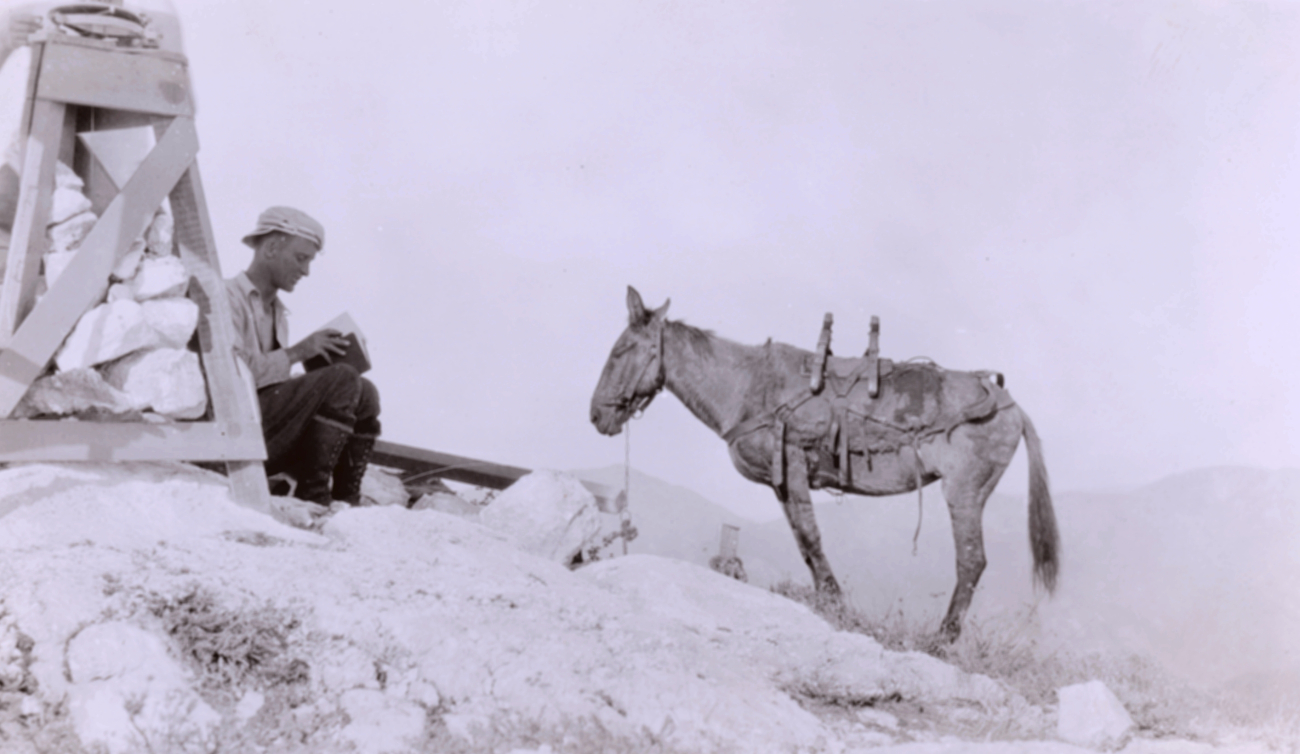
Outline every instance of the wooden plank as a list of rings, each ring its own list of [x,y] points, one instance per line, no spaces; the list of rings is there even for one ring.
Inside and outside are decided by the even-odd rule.
[[[233,349],[235,338],[233,322],[207,208],[198,165],[196,160],[177,183],[170,196],[175,224],[175,233],[182,260],[191,276],[190,296],[200,307],[199,330],[200,354],[212,403],[213,416],[220,422],[257,422],[258,410],[254,398],[239,376]],[[270,512],[269,491],[263,463],[232,463],[227,465],[233,499],[260,512]],[[258,457],[265,460],[266,452],[263,444]],[[259,423],[258,444],[264,442]]]
[[[8,253],[3,285],[0,289],[0,348],[5,346],[33,306],[40,261],[47,243],[45,230],[50,216],[54,183],[55,165],[62,140],[66,109],[64,105],[45,101],[37,101],[33,108],[32,127],[27,136],[22,172],[19,178],[19,196]]]
[[[233,499],[240,504],[262,513],[271,514],[270,493],[264,465],[261,461],[227,461],[227,474]],[[258,438],[261,443],[261,434],[259,426]]]
[[[81,245],[80,249],[54,285],[20,325],[5,349],[0,352],[0,416],[8,416],[84,313],[96,304],[106,290],[110,273],[118,258],[145,229],[162,201],[193,162],[198,146],[193,121],[187,118],[177,118],[119,195],[112,202]]]
[[[36,94],[38,98],[73,104],[174,116],[194,116],[194,105],[185,61],[174,56],[141,51],[131,52],[61,43],[56,37],[46,43]]]
[[[217,461],[255,461],[265,453],[260,425],[253,424],[229,424],[213,422],[179,422],[165,424],[43,420],[0,420],[0,461],[11,462],[36,461],[95,461],[104,462],[158,460]]]
[[[423,478],[443,478],[491,489],[504,489],[532,471],[527,469],[428,450],[378,439],[371,456],[370,463],[401,470],[408,476],[419,475]],[[617,493],[613,488],[598,483],[580,480],[593,495],[602,500],[612,500]]]
[[[238,375],[233,349],[235,340],[231,310],[220,268],[198,166],[195,162],[176,185],[171,194],[176,236],[182,260],[191,276],[190,296],[200,305],[200,322],[199,335],[201,354],[213,403],[214,416],[219,420],[238,421],[257,416],[257,409],[247,387]]]

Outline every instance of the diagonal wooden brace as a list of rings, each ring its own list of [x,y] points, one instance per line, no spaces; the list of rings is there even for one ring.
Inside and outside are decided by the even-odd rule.
[[[176,117],[127,184],[106,209],[58,280],[21,323],[6,347],[0,351],[0,416],[8,416],[86,311],[98,303],[107,288],[109,276],[118,259],[145,230],[159,206],[194,160],[198,150],[197,136],[192,118]]]
[[[35,298],[36,280],[42,254],[47,246],[46,229],[50,215],[60,137],[64,127],[66,108],[65,104],[37,99],[33,105],[32,123],[25,144],[24,162],[20,176],[19,200],[15,213],[3,285],[0,289],[0,348],[7,342],[32,307]]]

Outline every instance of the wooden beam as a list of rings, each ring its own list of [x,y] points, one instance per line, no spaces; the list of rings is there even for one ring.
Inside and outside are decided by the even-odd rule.
[[[37,98],[72,104],[173,116],[194,116],[194,104],[184,58],[170,53],[108,49],[69,43],[52,37],[46,44],[36,94]]]
[[[112,202],[81,245],[80,249],[55,284],[22,322],[0,355],[0,416],[8,416],[85,312],[96,304],[107,288],[111,271],[118,258],[144,231],[162,201],[193,162],[198,146],[193,121],[187,118],[176,118],[124,189]]]
[[[197,159],[177,183],[170,195],[175,224],[175,236],[182,260],[191,276],[189,295],[200,307],[198,331],[200,354],[212,404],[212,414],[218,422],[237,422],[246,417],[259,416],[254,386],[242,382],[233,349],[236,337],[228,298],[223,280],[198,166]],[[261,512],[270,512],[270,499],[264,464],[230,461],[227,466],[233,496],[238,502]],[[267,458],[260,429],[257,438],[260,448],[258,458]]]
[[[491,489],[504,489],[532,471],[529,469],[490,462],[380,440],[376,442],[370,461],[377,465],[398,469],[404,472],[404,477],[443,478]],[[612,500],[618,492],[605,485],[580,479],[584,486],[597,498],[603,500]]]
[[[207,422],[182,422],[155,424],[142,422],[118,423],[66,420],[0,420],[0,462],[42,461],[85,461],[108,462],[153,460],[216,461],[255,461],[265,454],[260,425]]]
[[[3,283],[0,289],[0,349],[5,346],[33,306],[38,272],[42,256],[47,246],[46,229],[50,216],[55,178],[55,165],[62,142],[66,109],[62,104],[38,100],[33,107],[31,131],[27,134],[22,172],[19,178],[19,197],[15,212]],[[8,411],[0,411],[0,415],[7,415]]]

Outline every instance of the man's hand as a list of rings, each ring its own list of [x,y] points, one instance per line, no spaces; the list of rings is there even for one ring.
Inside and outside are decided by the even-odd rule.
[[[313,333],[295,345],[286,350],[292,363],[299,363],[320,355],[341,356],[347,352],[348,344],[348,338],[337,330],[325,329]]]

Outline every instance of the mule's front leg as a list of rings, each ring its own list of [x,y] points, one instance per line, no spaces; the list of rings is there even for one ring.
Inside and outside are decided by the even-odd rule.
[[[841,590],[822,549],[820,536],[811,499],[805,458],[802,450],[794,447],[788,454],[788,465],[786,471],[785,487],[776,491],[803,558],[811,572],[816,590],[838,599],[841,594]]]

